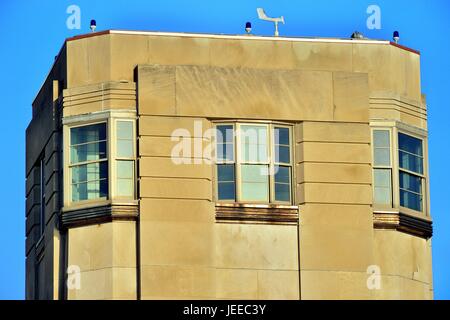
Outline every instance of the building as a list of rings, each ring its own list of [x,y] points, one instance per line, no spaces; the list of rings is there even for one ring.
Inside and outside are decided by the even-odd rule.
[[[420,53],[393,42],[362,39],[317,39],[123,31],[111,30],[74,37],[66,40],[33,104],[33,117],[26,133],[26,299],[168,299],[173,298],[242,299],[432,299],[431,241],[432,227],[429,205],[426,104],[420,85]]]

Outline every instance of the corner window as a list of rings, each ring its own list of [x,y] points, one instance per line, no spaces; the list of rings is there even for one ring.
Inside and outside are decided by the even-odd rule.
[[[399,123],[394,123],[387,127],[377,127],[372,129],[372,137],[373,157],[372,161],[373,169],[373,204],[378,210],[389,209],[403,210],[404,211],[411,210],[426,213],[426,167],[424,144],[426,132],[421,132],[413,128],[409,128]],[[411,134],[405,133],[411,131]]]
[[[222,201],[256,203],[292,203],[292,183],[291,130],[289,126],[253,123],[216,124],[216,152],[217,174],[217,200]]]
[[[109,200],[113,201],[117,199],[121,201],[135,200],[136,196],[136,143],[135,120],[132,114],[119,113],[117,114],[105,113],[96,115],[96,120],[87,123],[85,116],[77,116],[66,120],[64,130],[65,139],[64,160],[65,164],[64,179],[65,183],[64,202],[66,206]]]
[[[423,211],[423,184],[424,176],[423,153],[423,147],[422,140],[399,132],[398,137],[399,167],[399,177],[400,199],[400,205],[407,208],[418,211]]]

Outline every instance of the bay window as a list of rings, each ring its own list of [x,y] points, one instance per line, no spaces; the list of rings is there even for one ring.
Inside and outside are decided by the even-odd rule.
[[[125,200],[135,200],[136,153],[135,148],[136,143],[135,128],[135,120],[133,115],[126,113],[113,114],[108,112],[99,114],[92,118],[85,118],[85,116],[77,116],[64,120],[65,149],[64,153],[65,171],[65,206],[76,205],[85,203],[107,201],[116,199]]]
[[[373,160],[373,204],[377,209],[403,208],[403,211],[411,210],[417,212],[426,213],[426,196],[425,198],[426,176],[424,150],[424,136],[418,131],[397,123],[395,126],[383,128],[379,127],[373,128],[372,132]],[[405,133],[411,130],[414,134]]]

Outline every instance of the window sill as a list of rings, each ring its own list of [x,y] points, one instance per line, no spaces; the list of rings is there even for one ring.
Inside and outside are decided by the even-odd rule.
[[[383,210],[374,210],[373,215],[375,229],[391,229],[427,239],[431,238],[433,231],[431,218],[423,214],[416,213],[409,210],[404,211],[402,207],[400,210],[396,209],[392,209],[391,211]]]
[[[138,200],[120,201],[113,201],[109,200],[107,201],[101,201],[93,203],[72,206],[63,208],[61,218],[61,223],[62,227],[67,228],[110,222],[116,220],[135,220],[138,215]]]
[[[241,223],[264,224],[298,225],[299,218],[298,217],[298,206],[275,204],[255,204],[233,203],[216,203],[215,212],[216,210],[216,221],[223,223]]]

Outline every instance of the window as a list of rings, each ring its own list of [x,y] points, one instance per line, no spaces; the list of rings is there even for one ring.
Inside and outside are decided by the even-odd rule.
[[[105,122],[85,126],[70,128],[70,165],[69,167],[71,179],[71,201],[74,202],[104,198],[108,198],[108,170],[107,147],[107,124]]]
[[[135,172],[135,164],[134,157],[135,159],[134,144],[135,146],[134,137],[134,125],[133,121],[117,120],[116,125],[116,193],[118,197],[130,198],[134,198],[135,190],[134,180]]]
[[[104,112],[89,116],[83,115],[74,116],[63,120],[64,128],[64,188],[69,191],[64,193],[64,206],[70,207],[73,203],[75,210],[78,206],[91,205],[100,201],[105,203],[117,200],[123,202],[134,202],[136,195],[136,136],[135,113],[120,111],[118,112]]]
[[[217,170],[218,192],[218,198],[221,200],[230,200],[234,201],[236,197],[235,193],[236,187],[234,147],[234,125],[221,125],[217,127],[217,142],[216,146]]]
[[[399,167],[399,177],[400,199],[400,205],[407,208],[418,211],[423,211],[423,184],[424,176],[423,147],[422,140],[399,132],[398,137]]]
[[[377,130],[373,130],[373,165],[374,195],[374,204],[379,205],[383,205],[392,207],[392,175],[390,130]]]
[[[291,175],[292,177],[290,142],[290,129],[285,127],[274,127],[274,142],[275,164],[275,186],[274,190],[275,194],[275,201],[291,202]]]
[[[268,127],[265,125],[240,125],[240,152],[239,156],[240,160],[239,166],[241,182],[240,187],[240,201],[248,201],[269,202],[269,181],[268,176],[269,170]]]
[[[383,122],[383,128],[378,123],[374,123],[375,127],[372,131],[373,161],[373,203],[376,210],[387,210],[392,209],[406,211],[411,210],[426,213],[426,180],[425,143],[426,132],[418,128],[414,128],[397,122]]]
[[[291,130],[289,126],[255,123],[228,123],[216,125],[216,152],[217,174],[217,198],[221,201],[260,203],[278,202],[285,203],[292,203],[292,187]]]

